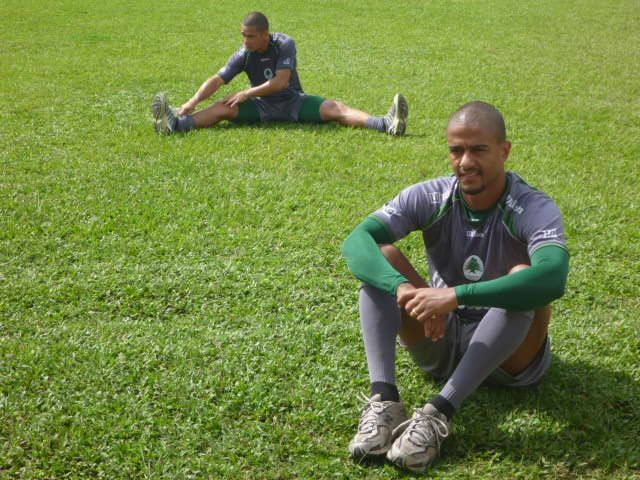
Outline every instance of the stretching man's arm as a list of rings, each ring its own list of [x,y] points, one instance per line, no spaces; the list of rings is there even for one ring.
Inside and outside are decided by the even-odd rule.
[[[232,107],[244,102],[249,98],[254,97],[259,97],[268,96],[283,90],[288,87],[291,74],[291,70],[287,69],[280,69],[282,70],[277,70],[275,76],[269,80],[257,86],[235,93],[224,98],[223,101],[227,106]]]
[[[189,101],[183,104],[178,111],[178,115],[186,115],[191,114],[199,103],[213,95],[225,82],[223,78],[216,74],[205,81]]]

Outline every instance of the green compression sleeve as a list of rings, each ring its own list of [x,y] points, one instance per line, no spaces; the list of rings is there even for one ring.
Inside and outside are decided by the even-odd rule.
[[[342,248],[342,254],[346,258],[349,268],[357,278],[368,284],[395,296],[399,285],[408,281],[404,276],[394,269],[380,250],[378,244],[385,243],[393,243],[393,238],[386,225],[374,217],[368,217],[354,229],[344,242]]]
[[[569,254],[564,248],[554,245],[549,245],[540,248],[534,252],[531,258],[532,267],[493,280],[456,286],[455,291],[459,304],[474,306],[496,307],[519,311],[529,310],[542,307],[559,298],[564,294],[569,266]]]

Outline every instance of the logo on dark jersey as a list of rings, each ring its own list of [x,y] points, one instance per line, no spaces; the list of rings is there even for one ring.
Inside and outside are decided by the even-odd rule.
[[[433,204],[437,204],[441,203],[442,199],[442,196],[440,192],[429,192],[427,193],[430,203]]]
[[[270,68],[266,68],[263,73],[265,78],[269,80],[273,78],[273,73],[271,69]]]
[[[383,212],[390,216],[399,214],[398,213],[398,211],[392,206],[388,204],[385,204],[383,207]]]
[[[483,276],[484,270],[484,266],[482,260],[476,255],[470,255],[465,261],[463,265],[463,274],[466,279],[472,281],[478,281]]]

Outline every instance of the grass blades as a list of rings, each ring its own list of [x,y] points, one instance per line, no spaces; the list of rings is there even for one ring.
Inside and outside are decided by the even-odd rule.
[[[555,198],[564,213],[572,255],[568,294],[555,304],[552,325],[554,362],[548,378],[537,390],[480,390],[462,407],[441,459],[429,473],[433,478],[639,478],[640,387],[639,252],[637,174],[640,109],[638,2],[581,1],[339,2],[271,2],[262,6],[247,2],[126,2],[4,0],[0,20],[0,300],[0,478],[217,478],[242,479],[337,478],[391,479],[405,476],[385,463],[359,464],[348,459],[346,448],[359,420],[358,392],[367,392],[368,380],[357,312],[357,284],[339,254],[341,242],[356,224],[407,185],[449,172],[444,132],[448,115],[467,100],[483,99],[503,110],[514,146],[509,167]],[[402,139],[334,125],[223,126],[182,135],[158,138],[151,125],[150,104],[155,92],[166,91],[176,106],[189,98],[206,77],[216,72],[240,44],[239,26],[245,13],[263,8],[274,29],[296,38],[302,85],[307,92],[341,100],[375,114],[385,114],[396,91],[405,94],[410,104],[408,135]],[[422,377],[403,350],[399,354],[399,382],[407,405],[419,405],[441,386]],[[425,258],[416,234],[400,244],[414,261]],[[247,85],[243,76],[223,89],[221,96]]]

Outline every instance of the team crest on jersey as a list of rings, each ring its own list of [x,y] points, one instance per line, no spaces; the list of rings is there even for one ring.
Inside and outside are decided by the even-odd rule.
[[[465,261],[463,265],[463,272],[464,276],[467,280],[474,281],[478,281],[483,276],[484,270],[484,266],[482,260],[476,255],[470,255]]]
[[[266,78],[269,80],[273,78],[273,72],[270,68],[266,68],[263,73],[265,78]]]

